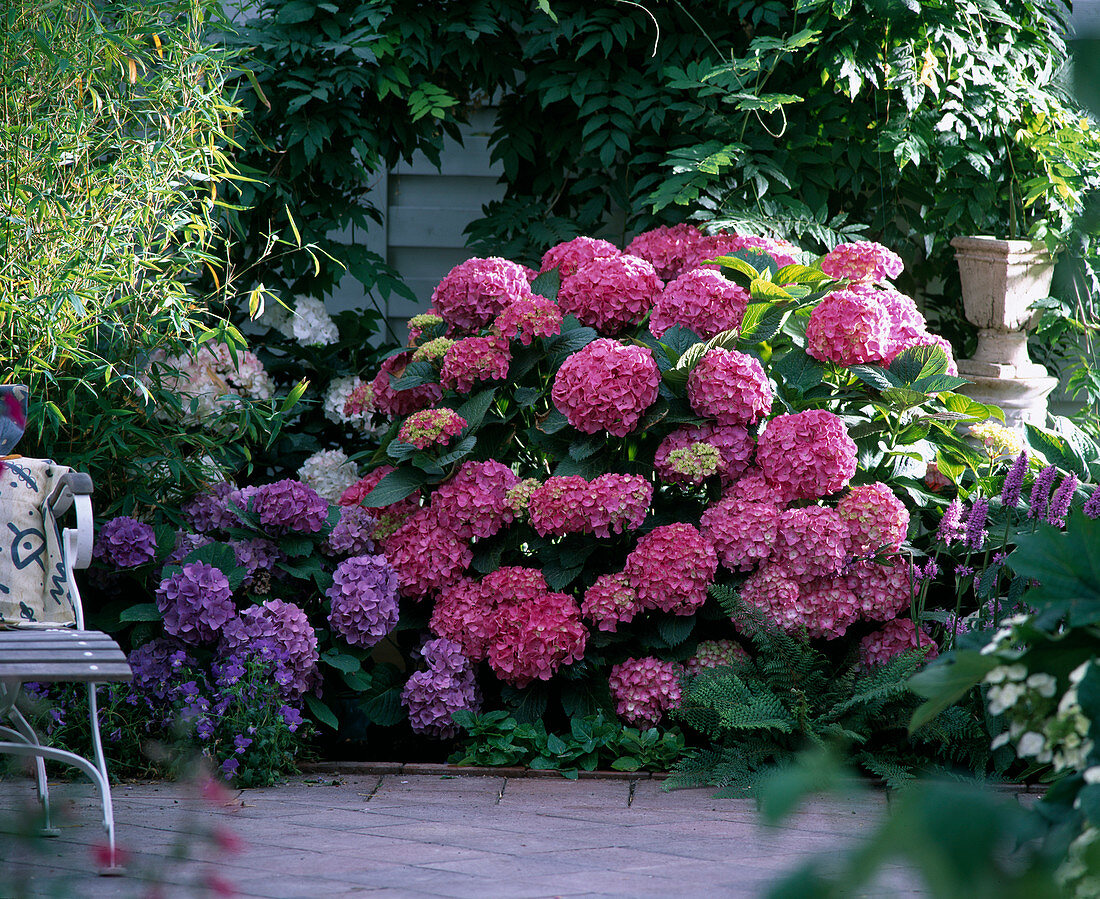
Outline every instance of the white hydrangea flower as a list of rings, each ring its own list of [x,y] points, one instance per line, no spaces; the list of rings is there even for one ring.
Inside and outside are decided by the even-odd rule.
[[[1055,695],[1057,688],[1057,681],[1055,677],[1049,674],[1043,673],[1037,673],[1028,677],[1026,681],[1026,685],[1037,692],[1044,698],[1051,698]]]
[[[1093,766],[1083,771],[1083,777],[1086,784],[1095,784],[1100,783],[1100,766]]]
[[[347,487],[358,481],[358,468],[341,449],[318,451],[306,459],[298,473],[300,479],[311,487],[321,496],[331,502],[336,502]]]
[[[292,325],[293,337],[305,346],[335,344],[339,339],[339,333],[336,324],[327,312],[323,303],[317,299],[308,297],[297,300]]]
[[[1021,757],[1026,757],[1035,756],[1042,752],[1045,746],[1045,739],[1043,735],[1033,731],[1029,731],[1022,736],[1017,745],[1017,754]]]
[[[274,329],[288,338],[294,338],[292,323],[293,312],[279,302],[265,303],[264,311],[253,320],[258,327],[264,327]]]

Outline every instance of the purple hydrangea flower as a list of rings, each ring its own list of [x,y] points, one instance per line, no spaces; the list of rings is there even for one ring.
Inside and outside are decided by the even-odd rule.
[[[330,624],[349,644],[367,647],[372,646],[393,630],[398,620],[398,577],[383,555],[353,557],[340,562],[333,576],[333,585],[325,592],[331,602]]]
[[[169,699],[177,673],[183,667],[193,667],[198,663],[187,651],[185,644],[173,637],[161,637],[144,644],[129,653],[128,659],[133,675],[131,683],[135,691],[150,695],[162,701]]]
[[[127,516],[120,516],[111,519],[103,525],[95,542],[94,551],[95,556],[118,568],[132,568],[152,561],[156,554],[156,540],[153,528],[149,525]]]
[[[236,612],[228,579],[218,568],[202,562],[184,564],[181,569],[162,581],[157,591],[157,605],[164,617],[164,626],[167,633],[192,644],[210,643],[215,641],[224,625],[232,619]]]
[[[979,497],[974,502],[968,515],[966,523],[965,546],[972,551],[977,551],[981,549],[987,536],[985,525],[988,514],[988,502],[985,498]]]
[[[193,551],[214,542],[213,538],[203,534],[196,534],[180,530],[176,532],[176,545],[173,551],[166,560],[166,564],[178,565]]]
[[[275,666],[275,679],[280,685],[282,695],[287,698],[297,698],[319,685],[317,637],[303,610],[294,604],[275,599],[242,611],[240,616],[228,622],[222,630],[222,651],[226,656],[242,646],[259,652],[260,656],[273,662]]]
[[[1083,510],[1085,515],[1092,519],[1100,518],[1100,487],[1095,487],[1088,500],[1085,502]]]
[[[263,538],[256,538],[248,540],[229,540],[229,545],[233,548],[238,565],[247,568],[249,579],[258,570],[270,570],[284,557],[282,552],[276,544]]]
[[[937,531],[937,537],[943,544],[948,545],[962,536],[964,531],[962,520],[962,509],[961,502],[957,499],[953,499],[944,513]]]
[[[307,534],[320,532],[326,523],[329,507],[328,502],[307,485],[297,480],[286,479],[258,487],[252,497],[252,509],[259,517],[262,526],[274,534],[299,533]]]
[[[325,552],[335,556],[359,556],[375,552],[375,545],[371,536],[376,526],[376,517],[370,510],[358,505],[340,506],[340,517],[324,544]]]
[[[1028,514],[1028,518],[1043,518],[1047,510],[1050,490],[1057,473],[1055,466],[1049,465],[1040,471],[1033,484],[1030,496],[1030,506]]]
[[[1028,457],[1026,451],[1019,454],[1010,470],[1006,475],[1003,485],[1001,498],[1002,506],[1015,509],[1019,501],[1024,477],[1028,467]]]
[[[480,708],[481,700],[472,664],[463,656],[459,645],[445,638],[438,638],[425,644],[422,651],[429,670],[413,672],[402,693],[401,701],[408,711],[413,731],[444,739],[453,738],[459,730],[451,718],[454,711],[465,709],[477,712]]]
[[[1068,473],[1063,479],[1052,497],[1046,515],[1047,523],[1059,527],[1065,527],[1066,519],[1074,493],[1078,484],[1077,476]]]
[[[227,507],[227,500],[236,490],[235,485],[227,482],[221,482],[196,495],[191,501],[182,507],[182,512],[186,520],[194,530],[200,533],[208,533],[227,529],[238,524],[237,517]]]

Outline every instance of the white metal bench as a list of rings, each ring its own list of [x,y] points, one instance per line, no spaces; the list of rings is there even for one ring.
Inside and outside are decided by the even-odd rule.
[[[93,529],[91,501],[92,483],[88,475],[59,468],[60,473],[41,506],[41,534],[25,521],[7,525],[17,535],[27,532],[27,555],[16,562],[21,568],[36,562],[40,547],[49,545],[60,551],[61,559],[46,559],[41,564],[59,594],[65,587],[71,604],[72,625],[57,627],[35,626],[34,620],[0,622],[0,753],[32,758],[35,762],[38,796],[43,806],[46,835],[58,835],[50,823],[49,795],[45,764],[46,759],[71,764],[86,774],[100,790],[110,863],[100,873],[113,874],[123,870],[117,863],[112,798],[99,726],[96,693],[98,683],[130,680],[131,672],[125,654],[108,634],[85,629],[83,611],[72,569],[87,567],[91,560]],[[33,682],[86,682],[94,758],[88,759],[70,751],[43,745],[30,723],[17,706],[23,684]],[[58,531],[56,521],[75,506],[76,527]],[[0,477],[0,492],[15,483],[9,471]],[[22,460],[16,459],[5,465],[18,468]]]

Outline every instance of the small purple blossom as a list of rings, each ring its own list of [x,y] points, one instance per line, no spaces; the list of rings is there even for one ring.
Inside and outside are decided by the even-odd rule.
[[[234,736],[233,742],[236,754],[242,754],[252,745],[253,741],[251,738],[241,735]]]
[[[981,549],[987,536],[985,526],[988,514],[988,502],[983,496],[975,500],[967,517],[965,539],[965,546],[972,551],[977,551]]]
[[[1085,502],[1083,510],[1085,515],[1092,519],[1100,518],[1100,486],[1094,488],[1088,500]]]
[[[930,558],[920,570],[919,579],[923,581],[931,581],[940,575],[940,569],[935,560]]]
[[[1077,476],[1068,473],[1063,479],[1052,497],[1046,515],[1047,523],[1059,527],[1065,527],[1066,519],[1074,493],[1078,484]]]
[[[372,536],[377,522],[376,516],[369,510],[359,505],[340,506],[340,517],[324,544],[325,552],[335,556],[357,556],[374,553],[375,545]]]
[[[421,651],[429,670],[413,672],[402,693],[401,702],[408,710],[413,731],[445,739],[455,736],[458,731],[451,718],[452,713],[461,709],[480,710],[481,699],[472,664],[462,653],[458,644],[445,638],[437,638],[426,643]]]
[[[950,544],[963,536],[964,530],[962,519],[962,504],[957,498],[952,500],[945,510],[937,531],[937,539],[946,545]]]
[[[1036,477],[1031,490],[1028,517],[1038,519],[1043,518],[1047,510],[1050,490],[1058,470],[1052,465],[1047,465]]]
[[[1007,553],[1002,551],[998,551],[993,554],[992,559],[993,563],[999,565],[1003,565],[1007,558]]]
[[[957,565],[955,571],[956,575],[961,578],[966,578],[971,576],[975,573],[975,569],[971,566],[965,565]]]
[[[317,669],[318,655],[316,634],[302,609],[292,603],[273,598],[260,606],[252,606],[227,623],[222,630],[222,654],[229,655],[234,650],[244,647],[259,654],[262,659],[273,662],[275,666],[274,679],[280,685],[282,696],[295,699],[316,686],[320,679]]]
[[[107,521],[101,528],[94,545],[94,555],[117,568],[132,568],[152,561],[156,555],[156,543],[155,532],[150,525],[127,516],[119,516]]]
[[[195,659],[188,653],[185,644],[173,637],[159,637],[129,652],[128,659],[133,674],[132,685],[135,690],[152,696],[162,701],[169,699],[171,684],[180,668],[197,664]]]
[[[280,714],[291,733],[296,732],[301,725],[303,721],[302,715],[298,709],[289,705],[282,705],[279,710]]]
[[[226,482],[221,482],[198,494],[188,503],[181,508],[184,517],[194,530],[200,533],[210,533],[238,525],[237,517],[227,507],[227,499],[237,490],[233,484]]]
[[[332,586],[325,592],[331,603],[329,619],[334,631],[339,634],[351,645],[366,647],[372,646],[392,631],[398,621],[398,580],[396,572],[382,555],[369,556],[365,555],[342,560],[334,573]]]
[[[320,532],[326,523],[329,507],[328,502],[309,486],[297,480],[285,479],[273,483],[260,486],[252,497],[252,508],[259,518],[261,525],[274,534],[300,533],[307,534]]]
[[[232,590],[224,573],[213,566],[202,562],[184,564],[178,571],[161,581],[156,594],[157,605],[164,617],[164,626],[167,633],[192,644],[210,643],[215,641],[224,625],[234,617],[236,610],[232,597]]]
[[[225,760],[221,766],[221,770],[226,780],[231,780],[236,773],[240,765],[239,761],[232,757]]]
[[[1013,509],[1017,507],[1020,498],[1022,483],[1028,467],[1028,457],[1025,450],[1019,454],[1005,478],[1003,485],[1001,499],[1002,506]]]

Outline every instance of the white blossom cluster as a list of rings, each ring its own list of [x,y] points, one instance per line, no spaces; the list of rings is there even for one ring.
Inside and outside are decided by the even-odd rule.
[[[150,358],[148,378],[157,373],[163,386],[179,395],[185,416],[190,419],[206,423],[219,412],[234,408],[240,398],[263,401],[271,398],[274,392],[274,385],[259,359],[249,351],[238,348],[234,354],[226,343],[208,340],[193,356],[184,354],[169,356],[159,351]],[[158,417],[166,418],[170,414],[161,407],[157,411]]]
[[[346,403],[355,389],[362,388],[368,384],[355,375],[331,379],[326,389],[322,403],[324,417],[333,423],[347,425],[366,437],[380,430],[372,424],[373,411],[369,409],[357,411],[350,415],[346,414]]]
[[[1070,845],[1065,859],[1055,872],[1055,877],[1067,897],[1093,897],[1100,896],[1100,874],[1090,860],[1096,856],[1100,842],[1100,829],[1093,826],[1086,826]],[[1085,777],[1087,783],[1100,783],[1100,767],[1094,767],[1086,770]],[[1089,780],[1089,772],[1095,772],[1095,779]]]
[[[301,481],[313,488],[319,495],[330,502],[337,502],[344,490],[358,480],[358,468],[341,449],[321,450],[307,458],[299,470],[298,474]]]
[[[257,325],[274,329],[286,337],[294,339],[305,346],[332,345],[340,339],[338,329],[332,317],[328,314],[322,301],[307,297],[297,301],[292,311],[276,301],[265,305],[264,312],[255,319]]]

